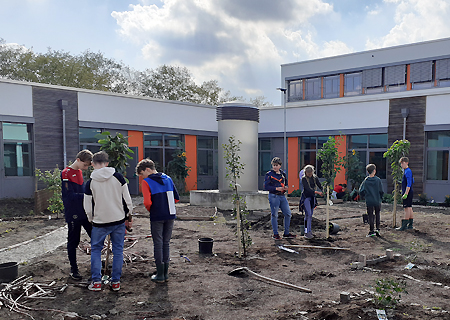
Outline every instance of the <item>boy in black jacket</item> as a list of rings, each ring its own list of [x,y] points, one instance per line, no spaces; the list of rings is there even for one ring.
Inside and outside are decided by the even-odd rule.
[[[384,193],[382,187],[381,179],[375,175],[376,173],[376,168],[375,164],[370,164],[365,167],[369,175],[362,183],[359,189],[359,193],[361,196],[365,196],[370,230],[367,237],[380,236],[380,210],[382,198]],[[375,212],[375,219],[376,229],[374,232],[374,210]]]
[[[91,165],[93,154],[88,150],[82,150],[77,154],[75,162],[71,165],[67,167],[61,172],[62,188],[62,197],[65,215],[65,219],[68,224],[68,235],[67,248],[68,256],[71,267],[70,276],[75,280],[82,281],[82,277],[79,272],[76,259],[76,250],[80,242],[81,227],[83,226],[90,238],[91,235],[92,225],[88,220],[83,206],[84,192],[84,182],[82,174],[82,170],[86,170]]]

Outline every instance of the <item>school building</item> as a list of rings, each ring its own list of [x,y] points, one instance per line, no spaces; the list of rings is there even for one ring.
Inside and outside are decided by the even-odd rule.
[[[392,190],[388,166],[383,154],[394,141],[404,137],[411,142],[410,163],[415,179],[414,194],[424,193],[441,203],[450,192],[449,175],[450,126],[450,38],[281,65],[281,87],[286,89],[281,106],[259,109],[258,143],[258,185],[261,190],[265,172],[271,168],[270,161],[274,156],[283,157],[284,117],[286,113],[287,159],[283,165],[288,173],[290,190],[299,189],[298,171],[306,164],[315,164],[320,177],[320,162],[316,153],[331,134],[341,140],[339,151],[343,154],[355,150],[364,164],[375,163],[388,192]],[[80,149],[87,148],[94,152],[99,150],[97,134],[103,131],[119,132],[129,137],[129,144],[136,153],[126,177],[130,180],[130,191],[136,195],[139,191],[139,182],[134,173],[134,165],[141,159],[148,157],[156,161],[159,170],[164,170],[180,142],[184,143],[190,172],[186,182],[189,190],[218,189],[218,128],[216,107],[73,88],[0,79],[0,198],[15,197],[32,197],[35,187],[34,169],[51,170],[73,160]],[[343,170],[336,179],[335,183],[345,182]]]

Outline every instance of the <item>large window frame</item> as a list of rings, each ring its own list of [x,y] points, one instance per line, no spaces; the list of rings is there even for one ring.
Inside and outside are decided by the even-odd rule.
[[[32,137],[33,137],[32,124],[8,122],[1,122],[2,132],[3,164],[5,177],[27,177],[34,176],[33,147]]]
[[[271,161],[273,157],[273,153],[272,148],[273,144],[271,138],[259,138],[258,141],[258,176],[265,176],[266,173],[272,169]]]
[[[352,73],[348,73],[344,75],[344,96],[350,96],[361,95],[362,93],[362,72],[356,72]]]
[[[155,166],[157,171],[165,172],[168,164],[173,158],[173,155],[178,148],[178,150],[182,149],[181,143],[182,145],[184,142],[184,135],[180,134],[163,133],[151,132],[144,132],[144,158],[149,158],[155,162]]]
[[[218,177],[218,138],[211,136],[197,136],[197,174],[201,176]]]
[[[433,131],[427,132],[426,163],[426,181],[440,182],[444,183],[450,181],[450,165],[449,161],[450,147],[450,131]],[[436,170],[432,170],[433,167]]]
[[[309,164],[314,166],[315,170],[315,174],[321,179],[323,178],[321,171],[322,162],[319,158],[317,154],[318,150],[322,148],[324,143],[328,141],[329,135],[325,136],[305,136],[299,137],[299,168],[304,168],[304,166]]]
[[[303,81],[301,80],[291,80],[293,81],[289,81],[288,88],[288,101],[290,102],[303,100]]]
[[[305,100],[316,100],[321,98],[321,78],[312,78],[310,79],[306,79],[305,82]]]
[[[367,175],[365,168],[367,164],[372,163],[377,166],[377,171],[376,175],[382,180],[386,180],[387,176],[387,159],[383,158],[383,154],[387,151],[388,147],[388,137],[387,133],[385,134],[373,134],[351,135],[348,136],[348,152],[350,153],[354,151],[359,155],[361,166],[361,173]]]

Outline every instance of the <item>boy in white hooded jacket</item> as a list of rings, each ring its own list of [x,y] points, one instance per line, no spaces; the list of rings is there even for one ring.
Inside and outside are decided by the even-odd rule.
[[[114,292],[120,290],[120,279],[122,271],[123,259],[123,251],[125,231],[125,221],[132,212],[132,203],[127,184],[123,176],[111,167],[107,167],[109,163],[108,155],[103,150],[93,155],[93,164],[94,170],[91,175],[91,179],[86,184],[84,202],[84,206],[88,219],[93,225],[91,237],[91,274],[92,282],[87,289],[94,291],[100,291],[102,287],[101,278],[101,251],[104,245],[104,241],[107,235],[110,235],[112,244],[113,258],[111,281],[111,288]]]

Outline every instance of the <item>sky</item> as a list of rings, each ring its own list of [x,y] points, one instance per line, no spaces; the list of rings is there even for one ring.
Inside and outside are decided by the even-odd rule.
[[[8,44],[22,45],[42,54],[49,49],[67,51],[74,55],[85,51],[102,52],[106,58],[112,58],[138,70],[153,69],[163,64],[181,66],[189,69],[197,84],[210,80],[217,80],[221,87],[247,99],[262,96],[275,105],[281,105],[281,92],[275,89],[281,85],[281,65],[289,63],[392,46],[450,37],[450,0],[111,0],[0,0],[0,37]]]

